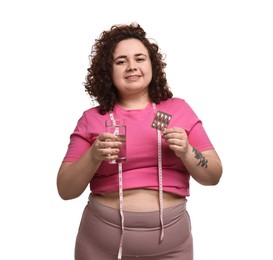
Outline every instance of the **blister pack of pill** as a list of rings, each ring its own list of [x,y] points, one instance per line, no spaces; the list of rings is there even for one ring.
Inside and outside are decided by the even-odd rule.
[[[152,127],[157,129],[161,131],[164,131],[167,127],[172,117],[171,115],[164,112],[158,111],[157,111],[154,118],[152,123]]]

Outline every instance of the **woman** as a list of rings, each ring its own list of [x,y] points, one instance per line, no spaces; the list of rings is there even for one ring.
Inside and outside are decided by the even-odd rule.
[[[65,200],[73,199],[81,195],[90,184],[90,194],[88,203],[84,209],[76,241],[75,252],[75,260],[96,259],[102,260],[119,259],[173,259],[193,260],[193,248],[190,221],[186,208],[187,198],[190,194],[189,189],[189,178],[193,178],[202,185],[216,185],[222,176],[222,166],[218,155],[204,129],[200,120],[184,99],[174,98],[168,86],[164,70],[166,66],[157,44],[147,39],[145,31],[137,24],[115,25],[109,30],[102,33],[93,46],[90,57],[90,66],[86,77],[85,90],[99,104],[84,112],[71,136],[67,152],[58,172],[57,185],[60,196]],[[121,164],[111,164],[110,162],[117,159],[121,143],[114,135],[105,131],[105,119],[126,119],[127,135],[127,161]],[[161,116],[167,116],[167,120],[161,120]]]

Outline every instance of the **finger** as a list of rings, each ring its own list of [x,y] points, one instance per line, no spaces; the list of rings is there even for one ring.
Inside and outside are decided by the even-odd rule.
[[[105,148],[107,149],[101,149],[101,155],[104,157],[115,156],[119,153],[119,149]]]
[[[113,140],[117,140],[117,136],[111,133],[109,133],[105,132],[107,133],[102,133],[101,136],[103,140],[107,140],[108,139]]]
[[[176,146],[182,146],[183,145],[183,141],[180,139],[168,139],[168,141],[169,145]]]
[[[181,133],[185,131],[183,128],[175,127],[171,128],[167,128],[162,132],[167,133],[180,132]]]
[[[183,139],[183,133],[177,133],[171,132],[173,133],[164,134],[163,137],[165,140],[176,139]]]
[[[118,155],[119,150],[115,149],[116,150],[112,149],[111,151],[108,151],[109,153],[104,154],[103,159],[107,161],[111,161],[116,159],[118,158],[117,153]],[[107,152],[106,150],[105,152]]]

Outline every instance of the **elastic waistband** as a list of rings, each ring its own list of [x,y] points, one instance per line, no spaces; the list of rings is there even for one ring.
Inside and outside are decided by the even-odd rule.
[[[125,222],[125,226],[135,228],[139,227],[142,228],[160,228],[159,209],[158,211],[144,212],[139,212],[123,211]],[[116,225],[120,226],[120,213],[119,209],[112,208],[108,206],[102,204],[98,202],[93,198],[92,194],[90,194],[89,199],[88,206],[93,213],[98,217],[106,222]],[[187,200],[170,207],[164,209],[164,226],[167,226],[175,221],[186,211],[186,204]]]

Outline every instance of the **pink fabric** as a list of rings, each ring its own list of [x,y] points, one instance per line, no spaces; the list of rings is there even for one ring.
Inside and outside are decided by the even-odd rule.
[[[151,102],[145,109],[137,110],[125,110],[116,104],[113,114],[116,119],[120,118],[126,120],[127,132],[127,161],[123,165],[123,189],[140,188],[144,187],[158,190],[157,146],[157,133],[155,129],[151,127],[154,116],[154,112]],[[171,98],[156,105],[157,111],[165,112],[173,116],[168,127],[179,127],[184,128],[187,132],[190,144],[200,151],[212,149],[214,148],[204,129],[201,122],[185,100],[178,98]],[[109,118],[109,114],[103,115],[99,114],[96,106],[84,112],[70,138],[68,149],[63,161],[69,162],[73,162],[79,159],[82,154],[86,152],[99,134],[105,131],[104,121]],[[182,196],[189,196],[189,180],[190,176],[179,158],[168,147],[166,143],[162,139],[163,190]],[[97,172],[91,181],[90,188],[93,193],[100,193],[108,191],[118,191],[118,169],[117,165],[103,161]]]

